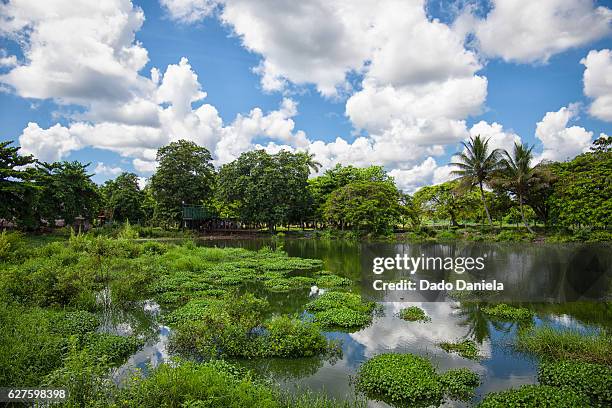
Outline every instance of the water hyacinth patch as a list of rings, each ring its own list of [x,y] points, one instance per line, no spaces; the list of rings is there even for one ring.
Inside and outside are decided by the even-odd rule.
[[[522,408],[527,407],[574,408],[586,408],[590,406],[583,396],[568,388],[561,388],[544,385],[525,385],[517,389],[512,389],[488,394],[478,406],[480,408]]]
[[[405,308],[401,309],[398,315],[401,319],[409,321],[416,321],[427,322],[432,320],[425,312],[422,308],[415,306]]]
[[[134,336],[122,336],[106,333],[92,333],[85,337],[83,341],[85,350],[93,356],[97,358],[103,358],[105,362],[113,366],[122,364],[129,356],[133,354],[144,345],[144,341]]]
[[[573,389],[577,392],[589,397],[592,406],[597,407],[608,407],[612,406],[612,367],[599,364],[588,363],[577,361],[543,361],[538,371],[538,380],[540,384],[548,385],[558,387],[565,387]]]
[[[376,307],[375,302],[363,302],[360,295],[347,292],[331,292],[324,293],[312,301],[305,305],[305,309],[314,314],[314,320],[324,326],[331,327],[341,327],[348,328],[361,327],[369,324],[372,320],[372,313]]]
[[[506,304],[499,304],[483,308],[483,312],[490,317],[505,321],[520,321],[531,320],[535,314],[532,311],[526,308],[518,307],[513,307]]]
[[[445,372],[439,377],[445,393],[449,398],[466,401],[473,397],[475,388],[480,385],[480,379],[477,374],[466,368],[461,368],[459,369],[452,369]]]
[[[479,358],[478,352],[478,348],[475,342],[471,340],[467,339],[466,340],[455,342],[445,342],[439,343],[440,348],[448,352],[452,352],[456,353],[465,358],[476,360]]]
[[[320,287],[329,288],[345,286],[349,286],[353,283],[350,279],[336,275],[332,274],[326,274],[316,278],[316,285]]]
[[[443,392],[442,385],[431,363],[425,358],[410,354],[381,354],[367,361],[360,367],[357,377],[357,389],[363,392],[369,397],[380,400],[386,401],[392,404],[399,404],[411,406],[421,406],[438,405],[442,402]]]

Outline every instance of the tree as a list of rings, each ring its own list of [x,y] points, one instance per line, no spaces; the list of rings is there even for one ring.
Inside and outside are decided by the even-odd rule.
[[[392,177],[388,175],[382,166],[371,166],[364,168],[359,168],[351,166],[344,166],[338,164],[333,168],[328,170],[322,175],[309,180],[309,190],[312,196],[314,209],[313,214],[316,220],[321,220],[325,218],[324,213],[324,205],[329,196],[332,192],[353,182],[361,181],[384,182],[394,186],[394,181]]]
[[[92,174],[88,174],[87,169],[90,163],[84,164],[77,161],[70,162],[38,163],[36,167],[35,182],[38,188],[37,197],[35,201],[35,210],[39,218],[45,219],[52,223],[56,219],[64,219],[67,224],[73,223],[76,217],[81,216],[87,219],[92,219],[99,207],[100,197],[96,184],[91,180]]]
[[[459,227],[458,220],[468,218],[472,209],[477,206],[478,199],[472,191],[461,191],[458,181],[452,181],[431,186],[425,186],[418,190],[414,195],[414,200],[423,210],[427,214],[432,218],[439,219],[448,219],[453,227]]]
[[[20,223],[31,224],[31,218],[29,211],[32,205],[28,205],[32,198],[35,192],[35,186],[32,180],[34,176],[34,171],[32,167],[25,167],[35,163],[35,159],[31,155],[23,156],[19,154],[20,148],[11,146],[12,141],[0,142],[0,219]]]
[[[391,232],[393,227],[401,217],[400,194],[395,187],[385,182],[357,181],[348,184],[332,192],[329,196],[325,205],[325,216],[332,223],[343,229],[347,227],[376,234],[385,234]]]
[[[549,199],[551,218],[559,224],[565,226],[575,226],[586,225],[605,228],[612,225],[612,170],[612,151],[601,151],[593,153],[584,153],[567,162],[561,163],[554,163],[550,164],[550,170],[559,181],[554,184],[554,190]]]
[[[491,177],[499,168],[499,149],[490,150],[488,144],[490,139],[484,139],[479,135],[473,137],[467,142],[461,142],[464,147],[464,151],[457,156],[459,161],[450,163],[459,169],[452,171],[452,174],[457,175],[463,184],[470,188],[479,186],[481,199],[489,224],[492,224],[492,219],[486,202],[483,185],[490,181]]]
[[[274,231],[276,226],[284,223],[301,222],[306,218],[311,207],[311,200],[308,188],[308,178],[312,165],[312,156],[304,153],[292,153],[285,151],[272,155],[262,150],[257,150],[244,153],[236,160],[223,166],[219,172],[218,194],[225,207],[238,211],[241,221],[257,224],[266,224],[270,231]]]
[[[144,222],[144,216],[143,205],[145,196],[138,186],[138,176],[133,173],[124,172],[115,179],[107,181],[100,190],[105,202],[104,206],[106,211],[111,219],[122,223],[126,221],[137,222]]]
[[[498,183],[504,188],[513,194],[517,199],[522,220],[526,228],[532,233],[534,232],[528,224],[525,213],[524,205],[531,188],[535,186],[538,181],[536,168],[531,166],[533,145],[531,146],[515,143],[512,155],[505,150],[504,157],[501,162],[502,166],[498,176]]]
[[[151,178],[151,188],[157,205],[155,217],[160,220],[180,223],[182,219],[182,204],[198,204],[211,197],[215,176],[211,154],[206,148],[199,146],[192,141],[180,140],[158,149],[157,158],[159,165],[156,172]]]

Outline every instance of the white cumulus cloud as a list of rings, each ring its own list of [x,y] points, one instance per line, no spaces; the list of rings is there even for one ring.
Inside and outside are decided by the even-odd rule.
[[[612,51],[609,49],[591,50],[586,57],[580,61],[585,66],[585,70],[583,79],[584,83],[584,91],[585,95],[593,99],[593,101],[589,109],[590,114],[595,117],[602,120],[612,122]]]
[[[578,154],[588,151],[592,140],[593,132],[587,130],[582,127],[576,126],[568,126],[569,121],[574,118],[579,114],[579,106],[576,104],[571,104],[567,107],[562,107],[559,111],[553,112],[547,112],[541,121],[537,123],[535,135],[543,143],[543,152],[535,160],[545,160],[562,161],[573,157]]]
[[[477,46],[486,56],[503,58],[504,60],[525,63],[546,63],[551,56],[572,48],[579,47],[611,34],[612,10],[603,6],[595,7],[593,0],[493,0],[491,3],[493,8],[483,19],[477,18],[468,10],[456,20],[455,27],[459,33],[473,32]]]

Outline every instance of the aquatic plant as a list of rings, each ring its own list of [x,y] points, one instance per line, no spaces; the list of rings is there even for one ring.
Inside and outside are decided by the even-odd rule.
[[[83,348],[93,356],[102,360],[109,365],[121,365],[129,356],[133,354],[144,345],[144,341],[134,336],[122,336],[106,333],[92,333],[84,338],[83,342],[84,346]]]
[[[439,343],[440,348],[448,352],[455,352],[461,356],[469,359],[476,360],[479,358],[478,352],[478,348],[475,342],[466,338],[465,340],[456,342],[443,342]]]
[[[548,326],[519,331],[517,341],[517,348],[524,351],[531,352],[543,357],[550,357],[558,359],[572,359],[601,364],[612,365],[612,336],[604,334],[590,334],[568,329],[564,330],[559,330]]]
[[[538,380],[540,384],[548,385],[558,387],[566,387],[589,397],[592,406],[597,407],[608,407],[612,406],[612,367],[599,364],[587,363],[579,361],[548,361],[544,360],[541,364],[538,371]]]
[[[458,369],[452,369],[447,371],[439,376],[440,382],[444,391],[445,395],[452,399],[461,400],[465,401],[470,399],[474,396],[475,388],[480,385],[480,379],[477,374],[466,368],[460,368]]]
[[[316,285],[320,287],[329,288],[345,286],[348,286],[352,284],[352,280],[338,275],[330,274],[325,274],[327,275],[322,275],[316,278]]]
[[[324,326],[359,327],[369,324],[372,320],[372,313],[376,307],[375,302],[363,302],[360,295],[347,292],[339,292],[332,291],[324,293],[304,306],[306,310],[313,313],[315,321]]]
[[[272,291],[280,292],[293,290],[298,289],[302,289],[311,287],[315,282],[313,278],[302,276],[294,276],[290,277],[279,277],[268,279],[264,281],[264,287]]]
[[[262,354],[273,356],[289,358],[294,357],[311,357],[326,352],[330,346],[324,335],[320,332],[319,328],[310,323],[290,318],[286,316],[278,316],[263,324],[267,332],[263,336],[262,344],[265,349]]]
[[[560,388],[544,385],[525,385],[517,389],[513,389],[487,394],[483,400],[476,406],[479,408],[522,408],[527,407],[574,408],[586,408],[590,406],[583,396],[568,388]]]
[[[99,324],[99,320],[95,314],[82,310],[74,311],[58,313],[51,323],[51,332],[66,336],[73,335],[82,335],[95,331]]]
[[[533,318],[534,314],[532,311],[526,308],[510,306],[504,303],[495,305],[483,308],[483,312],[490,317],[495,318],[502,320],[509,321],[520,321],[529,320]]]
[[[398,315],[401,319],[409,321],[420,321],[424,322],[431,321],[431,319],[425,312],[422,308],[415,306],[411,306],[406,308],[401,309]]]
[[[396,404],[415,406],[427,406],[432,405],[436,406],[441,403],[443,395],[443,387],[431,363],[425,358],[411,354],[381,354],[367,361],[360,367],[357,377],[356,388],[370,397]]]

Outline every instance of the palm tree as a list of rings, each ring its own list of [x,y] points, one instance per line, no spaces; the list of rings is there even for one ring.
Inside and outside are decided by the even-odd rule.
[[[499,158],[500,154],[499,149],[490,150],[488,146],[489,139],[484,139],[479,135],[470,138],[468,142],[461,142],[464,147],[464,151],[458,155],[459,161],[450,164],[458,168],[450,173],[458,176],[462,184],[471,188],[478,186],[480,190],[481,199],[490,225],[492,221],[490,214],[485,198],[483,185],[489,182],[494,173],[499,169]]]
[[[531,187],[539,180],[536,167],[531,165],[533,157],[532,151],[533,146],[526,145],[515,143],[512,155],[504,150],[504,156],[501,162],[502,167],[499,173],[499,184],[516,196],[518,201],[522,220],[529,232],[534,232],[527,223],[524,211],[524,204]]]

